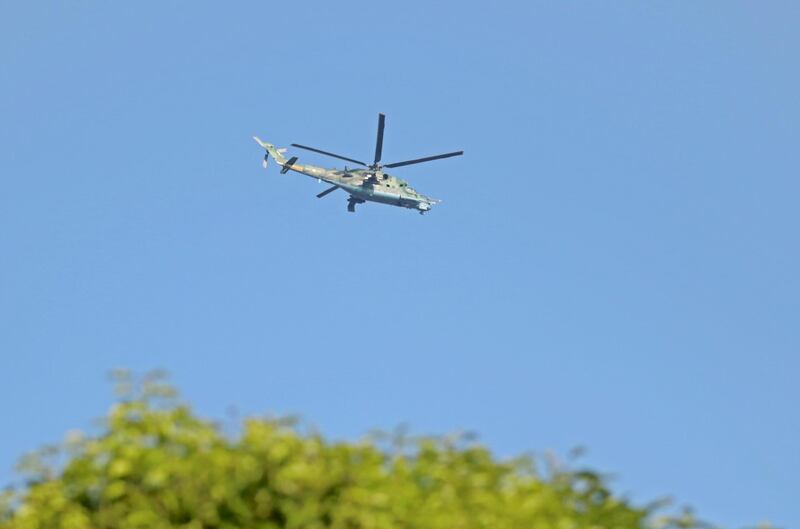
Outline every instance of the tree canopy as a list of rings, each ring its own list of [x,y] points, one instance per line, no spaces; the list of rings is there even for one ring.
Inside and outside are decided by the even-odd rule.
[[[662,503],[638,506],[612,492],[604,476],[590,470],[576,470],[528,456],[503,461],[475,441],[465,436],[421,437],[375,435],[356,442],[334,442],[290,419],[246,418],[237,427],[237,433],[227,433],[215,423],[197,416],[158,375],[136,381],[123,373],[118,376],[120,399],[111,409],[95,435],[71,433],[59,449],[45,449],[25,458],[20,466],[28,481],[22,486],[7,491],[0,501],[0,529],[165,529],[169,528],[264,529],[519,529],[618,529],[700,527],[688,511],[678,516],[661,515]]]

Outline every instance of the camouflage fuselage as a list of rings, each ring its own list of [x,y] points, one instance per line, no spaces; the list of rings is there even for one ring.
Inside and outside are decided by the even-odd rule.
[[[420,194],[408,185],[406,181],[379,171],[373,176],[372,171],[364,169],[348,169],[344,170],[330,169],[309,165],[282,163],[283,167],[287,168],[291,171],[297,172],[340,187],[355,198],[365,201],[377,202],[424,211],[429,210],[437,201]]]

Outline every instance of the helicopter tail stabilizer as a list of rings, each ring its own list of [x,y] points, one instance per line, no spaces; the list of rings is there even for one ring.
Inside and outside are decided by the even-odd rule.
[[[295,163],[297,161],[298,157],[294,156],[287,161],[283,164],[283,167],[280,172],[282,174],[286,174]]]
[[[287,149],[278,149],[273,145],[269,143],[263,141],[255,135],[253,139],[263,148],[267,151],[267,155],[265,155],[264,164],[266,168],[268,157],[272,157],[278,164],[283,165],[288,161],[283,154]]]

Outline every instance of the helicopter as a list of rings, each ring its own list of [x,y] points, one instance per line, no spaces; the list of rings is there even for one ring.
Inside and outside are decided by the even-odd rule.
[[[268,152],[264,155],[263,168],[267,168],[270,157],[282,167],[280,173],[285,174],[289,171],[294,171],[331,184],[329,188],[316,195],[320,199],[339,189],[348,193],[348,212],[355,212],[355,205],[367,202],[375,202],[417,210],[420,214],[424,214],[440,201],[421,194],[411,187],[406,181],[384,172],[384,168],[394,168],[462,155],[464,151],[458,151],[415,159],[386,164],[381,163],[385,122],[385,114],[379,113],[375,155],[372,164],[307,146],[293,143],[292,146],[357,164],[365,168],[330,169],[309,165],[297,164],[298,156],[293,156],[287,159],[284,155],[288,149],[278,148],[254,136],[254,140]]]

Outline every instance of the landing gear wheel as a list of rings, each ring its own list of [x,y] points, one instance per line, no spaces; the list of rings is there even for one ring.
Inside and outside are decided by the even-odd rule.
[[[353,198],[351,197],[348,201],[348,208],[347,208],[349,212],[355,212],[355,205],[360,203],[364,203],[365,201],[361,199]]]

